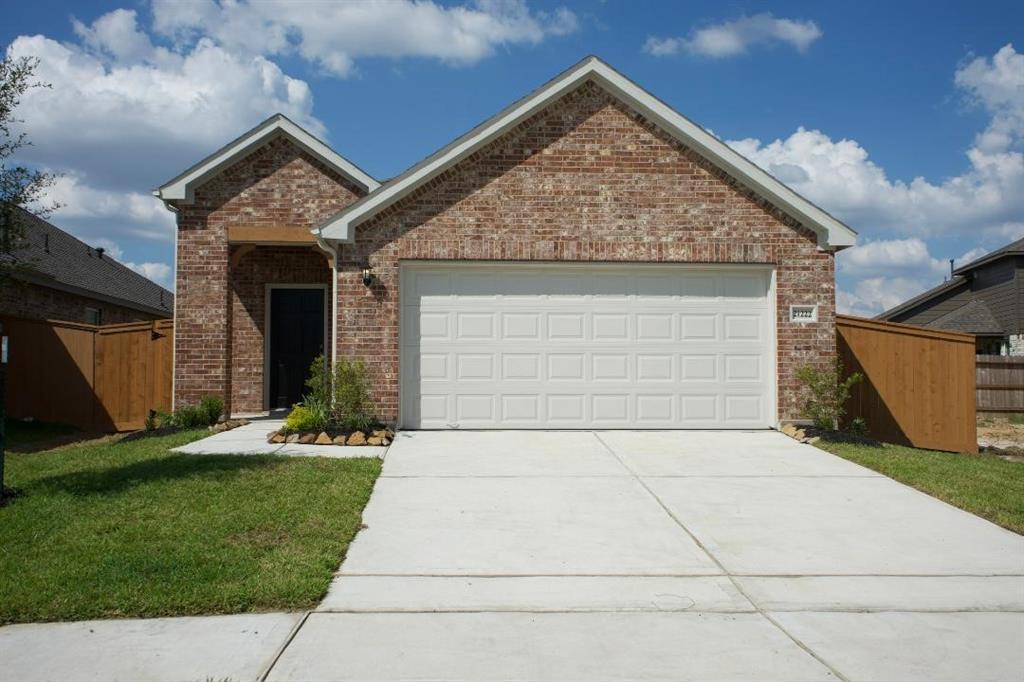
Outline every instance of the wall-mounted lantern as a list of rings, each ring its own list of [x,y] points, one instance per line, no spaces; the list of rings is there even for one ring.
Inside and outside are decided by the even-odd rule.
[[[362,268],[362,282],[365,287],[371,287],[374,277],[368,264]]]

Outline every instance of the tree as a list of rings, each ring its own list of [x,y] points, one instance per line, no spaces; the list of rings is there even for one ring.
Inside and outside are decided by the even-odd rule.
[[[25,238],[25,212],[30,206],[35,214],[45,216],[56,208],[56,204],[46,205],[41,204],[46,190],[57,179],[54,174],[27,167],[13,162],[17,151],[31,144],[25,133],[12,130],[24,121],[15,117],[15,112],[24,94],[32,88],[49,86],[34,79],[34,72],[38,65],[38,59],[26,57],[16,58],[6,56],[0,62],[0,286],[10,285],[9,278],[19,266],[11,256],[22,246]]]
[[[35,213],[44,215],[55,209],[55,204],[48,207],[40,205],[46,189],[54,183],[55,175],[14,163],[14,155],[20,149],[30,144],[25,133],[12,132],[12,128],[23,121],[13,115],[23,96],[30,88],[49,87],[35,80],[33,76],[39,60],[26,57],[16,59],[6,56],[0,62],[0,287],[11,286],[11,276],[25,264],[21,264],[12,256],[23,244],[25,237],[25,211],[31,206]],[[8,492],[4,485],[6,364],[0,364],[0,505]]]

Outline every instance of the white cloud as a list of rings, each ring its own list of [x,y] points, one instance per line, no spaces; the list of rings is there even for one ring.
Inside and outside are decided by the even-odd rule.
[[[147,193],[102,190],[89,186],[77,174],[66,174],[58,178],[47,194],[46,201],[54,201],[61,205],[52,215],[56,223],[75,222],[80,226],[76,233],[79,238],[94,244],[101,238],[121,239],[126,238],[136,238],[166,241],[173,241],[175,225],[174,217],[157,198]]]
[[[692,31],[688,37],[649,37],[644,46],[644,50],[653,56],[669,56],[684,52],[711,58],[725,58],[745,54],[753,47],[786,44],[803,53],[824,34],[814,21],[777,18],[768,12],[759,14],[711,25]]]
[[[852,290],[841,289],[837,294],[837,307],[839,312],[870,316],[876,315],[948,279],[951,273],[948,259],[933,257],[926,242],[918,238],[870,241],[840,252],[837,258],[838,271],[853,281]],[[960,267],[988,253],[990,249],[975,246],[954,259],[954,267]]]
[[[837,309],[840,313],[871,317],[897,305],[923,291],[920,280],[913,278],[881,276],[859,280],[851,291],[841,290],[837,292]]]
[[[836,260],[840,271],[861,277],[888,274],[897,269],[906,274],[913,273],[925,276],[941,275],[948,270],[948,262],[934,258],[930,255],[927,244],[919,238],[900,240],[883,240],[864,243],[841,252]]]
[[[125,261],[123,264],[133,270],[145,277],[171,291],[174,291],[174,284],[173,271],[170,265],[160,262],[151,262],[135,263]]]
[[[471,5],[444,6],[429,0],[374,0],[334,3],[311,0],[267,0],[259,2],[157,0],[153,3],[154,29],[161,34],[181,41],[202,33],[233,52],[268,55],[296,54],[335,76],[350,76],[358,59],[377,57],[397,59],[410,57],[431,58],[450,64],[469,65],[493,54],[499,46],[540,43],[548,37],[574,33],[578,24],[575,14],[563,6],[550,12],[531,11],[524,0],[479,0]]]
[[[174,272],[170,265],[162,262],[147,262],[137,263],[126,260],[123,250],[117,242],[105,237],[100,237],[87,242],[91,246],[95,248],[103,248],[106,255],[147,278],[172,291],[174,282]]]
[[[988,124],[965,154],[968,164],[962,173],[936,182],[919,176],[908,182],[890,179],[883,168],[872,161],[866,149],[853,139],[834,140],[819,130],[798,129],[787,138],[764,143],[756,139],[728,141],[729,145],[859,231],[864,241],[873,234],[878,237],[840,255],[838,261],[843,289],[838,300],[850,310],[881,312],[893,302],[894,292],[905,298],[938,284],[948,269],[948,261],[931,257],[925,240],[970,241],[974,244],[958,262],[963,264],[985,249],[998,246],[1024,235],[1024,56],[1007,44],[991,58],[975,57],[956,70],[954,81],[970,101],[990,115]]]

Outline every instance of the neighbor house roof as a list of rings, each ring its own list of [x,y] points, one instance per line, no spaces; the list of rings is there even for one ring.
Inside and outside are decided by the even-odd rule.
[[[46,221],[26,211],[19,211],[25,230],[25,245],[4,259],[17,266],[13,272],[14,276],[25,281],[168,318],[173,316],[174,298],[172,293],[99,250],[88,245]]]
[[[998,249],[954,270],[955,274],[965,273],[980,266],[1005,257],[1024,255],[1024,238],[1021,238],[999,249]]]
[[[967,285],[968,282],[966,278],[959,276],[955,276],[945,282],[879,314],[873,319],[884,320],[889,320],[903,313],[944,293],[951,292],[960,287]]]
[[[958,331],[982,335],[1003,335],[1003,330],[984,301],[975,299],[958,308],[953,310],[930,322],[925,326],[952,331]]]
[[[277,138],[284,137],[366,191],[371,192],[380,186],[379,182],[333,150],[326,144],[283,115],[278,113],[264,121],[155,190],[153,194],[166,201],[193,202],[194,189],[219,173],[253,150]]]
[[[737,181],[817,233],[819,245],[825,248],[839,249],[855,244],[856,232],[794,191],[738,153],[712,134],[678,113],[595,56],[583,60],[544,85],[401,174],[385,185],[342,210],[313,230],[323,238],[346,242],[353,241],[355,226],[396,202],[564,95],[588,81],[593,82],[625,103],[681,142],[723,170]]]

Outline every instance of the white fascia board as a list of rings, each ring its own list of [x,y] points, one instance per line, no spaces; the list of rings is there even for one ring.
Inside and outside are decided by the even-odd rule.
[[[280,113],[265,121],[156,190],[153,194],[166,201],[176,201],[187,203],[194,201],[194,189],[229,166],[243,155],[277,137],[285,136],[298,146],[367,191],[372,192],[381,185],[377,181],[311,134]]]
[[[354,240],[354,227],[403,197],[495,139],[587,80],[591,80],[620,99],[687,146],[703,156],[741,183],[817,233],[819,246],[829,249],[839,249],[856,244],[856,232],[792,190],[705,130],[677,112],[597,58],[590,57],[424,161],[379,190],[344,209],[313,230],[323,238],[349,243]]]

